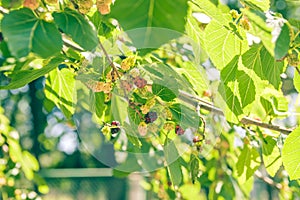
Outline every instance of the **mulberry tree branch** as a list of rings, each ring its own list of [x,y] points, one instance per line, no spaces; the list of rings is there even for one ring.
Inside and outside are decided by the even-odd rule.
[[[199,104],[201,107],[201,108],[215,113],[220,115],[224,116],[224,115],[223,111],[219,108],[214,106],[211,102],[209,102],[191,94],[187,93],[183,91],[180,91],[179,95],[179,99],[180,99],[183,101],[193,105],[196,106]],[[253,119],[249,117],[245,117],[241,119],[240,122],[245,125],[253,125],[271,130],[280,132],[287,135],[291,133],[293,130],[294,129],[289,129],[284,127],[272,124],[265,123],[255,119]]]
[[[1,6],[0,7],[0,13],[4,15],[5,14],[9,13],[9,10],[6,9]]]
[[[178,92],[180,93],[178,98],[185,102],[197,107],[197,105],[200,105],[202,109],[224,116],[224,115],[223,111],[219,108],[213,105],[212,103],[201,98],[183,91]],[[243,117],[240,121],[242,124],[247,125],[253,125],[267,129],[280,132],[287,135],[291,133],[293,129],[286,128],[278,125],[270,124],[262,122],[258,120],[247,117]],[[105,49],[100,40],[99,39],[100,48],[101,48],[113,69],[117,72],[117,76],[120,77],[120,75],[119,75],[116,67]],[[64,42],[66,46],[67,46],[72,48],[72,44]],[[74,47],[74,49],[78,49],[78,47]]]
[[[263,181],[268,184],[278,189],[279,190],[281,190],[283,188],[282,184],[274,182],[275,181],[270,178],[262,175],[263,174],[259,171],[256,171],[255,174],[255,176]]]
[[[114,63],[108,54],[106,50],[100,40],[99,38],[99,43],[100,47],[103,52],[105,56],[108,60],[110,64],[110,65],[113,69],[113,72],[114,70],[117,75],[119,79],[120,77],[120,73],[119,75],[118,70],[114,64]]]

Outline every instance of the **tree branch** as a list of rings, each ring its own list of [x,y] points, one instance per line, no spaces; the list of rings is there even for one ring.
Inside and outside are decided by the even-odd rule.
[[[204,100],[196,96],[190,94],[183,91],[181,91],[179,92],[179,96],[178,98],[187,103],[191,104],[196,107],[199,104],[203,109],[216,113],[216,114],[224,116],[224,115],[223,111],[219,108],[215,107],[212,103]],[[269,124],[247,117],[243,117],[240,121],[242,124],[247,125],[253,125],[268,129],[280,132],[287,135],[291,133],[294,130],[292,129],[288,129],[277,125]]]
[[[270,178],[262,175],[263,174],[259,171],[256,171],[255,174],[255,176],[263,181],[268,184],[280,190],[281,189],[284,187],[279,183],[273,182],[275,181]]]
[[[63,42],[65,46],[73,49],[77,51],[82,52],[85,50],[83,49],[79,46],[77,45],[66,37],[65,35],[62,35]]]
[[[9,10],[6,9],[1,6],[0,7],[0,13],[4,15],[5,14],[9,13]]]
[[[264,128],[280,132],[287,135],[291,133],[293,130],[294,129],[289,129],[282,127],[278,125],[264,123],[260,121],[247,117],[245,117],[241,119],[241,123],[245,125],[254,125]]]
[[[219,108],[214,106],[212,103],[201,98],[188,93],[183,91],[179,91],[179,96],[178,98],[185,102],[197,107],[197,105],[200,105],[203,109],[216,113],[216,114],[224,116],[224,115],[223,111]],[[294,129],[290,129],[276,125],[270,124],[265,123],[248,117],[245,117],[240,120],[241,124],[248,125],[253,125],[271,130],[280,132],[287,135],[291,133]],[[120,76],[116,67],[102,44],[100,40],[99,41],[100,47],[104,53],[110,64],[114,70],[117,74],[117,75],[120,79]],[[76,49],[74,50],[82,51],[82,50],[70,43],[67,43],[65,39],[64,41],[64,45],[70,47]]]
[[[112,60],[108,54],[106,50],[102,44],[99,38],[99,43],[100,47],[105,55],[105,56],[108,60],[110,64],[110,65],[113,69],[117,75],[120,80],[120,73],[119,75],[118,70],[114,64]]]

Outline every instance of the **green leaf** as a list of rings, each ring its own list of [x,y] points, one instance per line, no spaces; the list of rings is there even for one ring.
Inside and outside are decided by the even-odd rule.
[[[238,65],[242,64],[239,62],[240,60],[238,56],[235,56],[231,62],[224,68],[221,71],[221,78],[226,85],[231,82],[235,82],[236,79],[238,82],[238,93],[235,88],[233,94],[240,97],[241,101],[242,108],[244,108],[255,100],[256,93],[256,89],[254,83],[254,82],[250,76],[244,71],[238,70]],[[230,105],[231,109],[233,105]],[[234,100],[233,103],[235,103]]]
[[[243,65],[248,68],[254,70],[255,73],[263,80],[267,80],[277,89],[279,89],[281,83],[281,79],[280,76],[284,69],[284,63],[282,62],[277,62],[273,56],[268,52],[264,46],[260,45],[254,45],[245,53],[244,53],[242,57]]]
[[[287,99],[281,91],[276,91],[275,93],[274,91],[273,102],[274,100],[274,105],[277,110],[282,112],[286,112],[288,111],[288,107],[289,103]]]
[[[248,48],[248,43],[244,31],[238,30],[236,26],[231,22],[227,22],[225,21],[223,25],[213,19],[207,26],[205,30],[205,48],[210,58],[215,66],[220,70],[224,68],[236,55],[240,55],[244,53]]]
[[[133,96],[135,101],[142,104],[146,104],[147,100],[148,99],[140,97],[137,93],[133,92],[135,93],[132,93],[132,97]]]
[[[157,84],[153,84],[152,86],[152,90],[153,94],[158,96],[163,100],[168,102],[174,100],[172,99],[176,98],[176,96],[173,91],[166,87],[162,85]]]
[[[274,115],[274,111],[272,103],[267,99],[262,96],[260,97],[260,101],[267,115]]]
[[[13,162],[21,162],[22,158],[22,151],[19,143],[17,143],[19,142],[13,139],[9,138],[8,137],[7,142],[9,146],[9,155],[11,158]]]
[[[227,176],[223,177],[225,178],[223,179],[225,184],[222,185],[222,188],[220,193],[216,195],[214,199],[218,198],[218,196],[222,196],[225,199],[230,199],[236,195],[236,192],[234,182],[232,181],[232,177],[231,177],[227,175]]]
[[[62,68],[61,70],[57,68],[56,69],[50,72],[48,77],[46,81],[45,92],[45,96],[55,104],[64,114],[67,118],[71,118],[75,111],[76,98],[75,77],[74,79],[75,73],[70,70],[66,68]]]
[[[295,88],[298,92],[299,94],[300,92],[300,76],[298,72],[296,71],[298,70],[295,70],[294,75],[294,79],[293,80]]]
[[[300,131],[300,127],[297,128],[289,134],[284,143],[282,151],[282,158],[283,164],[290,177],[291,180],[295,180],[300,178]]]
[[[131,0],[123,1],[119,0],[114,3],[111,9],[110,17],[117,19],[122,27],[125,31],[132,30],[135,31],[129,31],[128,34],[131,38],[136,46],[149,48],[150,47],[156,48],[171,39],[178,37],[178,33],[172,32],[171,30],[177,31],[183,33],[185,28],[186,18],[188,7],[187,0],[160,1],[154,0]]]
[[[250,33],[254,35],[255,36],[260,38],[262,42],[265,47],[269,52],[272,56],[274,56],[274,52],[275,44],[276,43],[272,42],[272,28],[266,24],[266,18],[264,13],[257,10],[247,9],[241,9],[242,13],[248,18],[251,25]]]
[[[199,188],[201,188],[200,183],[198,182],[194,184],[188,183],[183,184],[179,189],[179,191],[182,196],[181,198],[184,199],[203,199],[200,196]],[[171,199],[176,199],[176,194],[174,194],[174,197],[171,197],[169,194],[170,198]]]
[[[235,56],[232,60],[226,67],[221,70],[221,80],[223,81],[224,85],[219,85],[219,86],[218,90],[224,102],[224,106],[225,104],[227,105],[225,109],[225,115],[227,120],[233,122],[237,122],[238,116],[242,114],[243,112],[241,103],[239,97],[240,96],[238,88],[238,84],[235,84],[236,82],[238,70],[239,60],[239,56]],[[244,86],[242,83],[240,88]],[[229,86],[232,85],[231,87]]]
[[[259,167],[260,165],[260,156],[256,149],[244,144],[244,147],[241,153],[238,158],[238,162],[236,164],[238,176],[243,176],[245,181],[250,178]]]
[[[42,20],[39,20],[37,24],[33,33],[32,40],[32,52],[36,53],[36,54],[41,56],[42,58],[46,58],[55,55],[59,53],[62,47],[62,39],[60,34],[56,27],[53,23],[49,23]]]
[[[178,186],[181,184],[183,177],[179,160],[180,156],[179,155],[176,147],[173,141],[167,138],[166,138],[164,146],[164,153],[167,164],[167,168],[170,175],[171,179],[173,185]]]
[[[98,118],[102,118],[102,116],[105,110],[105,96],[104,92],[95,92],[95,93],[90,91],[91,93],[91,110],[96,113],[96,114]]]
[[[198,115],[197,116],[197,112],[196,112],[190,108],[182,104],[176,103],[169,106],[170,112],[171,110],[173,120],[177,121],[182,127],[184,129],[191,127],[198,128],[201,122]]]
[[[281,27],[281,31],[279,36],[276,41],[275,50],[275,57],[276,59],[280,59],[284,57],[287,53],[289,49],[290,41],[290,32],[287,24],[286,23]]]
[[[269,10],[270,6],[270,1],[268,0],[240,0],[243,2],[248,6],[251,8],[256,9],[261,11],[265,11]]]
[[[196,65],[190,62],[184,62],[182,66],[183,67],[178,69],[181,69],[177,71],[181,72],[184,76],[186,76],[188,80],[191,84],[192,85],[194,90],[200,95],[202,95],[204,91],[208,90],[208,85],[209,85],[208,81],[206,77],[206,73],[204,69],[200,66],[194,66]]]
[[[299,30],[300,30],[300,20],[298,19],[291,18],[288,20],[290,24]]]
[[[112,113],[112,115],[113,119],[118,121],[122,124],[126,119],[127,115],[127,113],[126,111],[128,106],[128,102],[123,98],[117,94],[113,93],[112,95],[111,102],[111,106],[110,110]]]
[[[239,92],[241,100],[242,107],[244,108],[255,100],[256,93],[256,89],[254,83],[254,82],[250,76],[246,73],[243,71],[237,71],[237,79],[239,86]]]
[[[11,11],[9,14],[5,15],[2,21],[1,26],[4,37],[7,42],[10,51],[15,57],[19,58],[27,56],[31,52],[35,53],[43,58],[53,56],[59,53],[62,47],[62,39],[60,34],[54,23],[50,23],[43,20],[37,18],[31,10],[27,8],[22,8],[22,9]]]
[[[221,92],[223,88],[223,91],[225,91],[220,93],[224,94],[222,96],[230,110],[233,112],[236,117],[237,117],[244,113],[243,112],[241,104],[239,99],[238,96],[235,95],[235,91],[234,93],[231,88],[226,85],[224,85],[222,89],[221,88]],[[228,116],[227,113],[225,115],[227,120],[231,121],[232,116]],[[220,92],[220,87],[219,86],[219,90]]]
[[[48,73],[57,67],[59,67],[57,66],[65,60],[61,57],[56,57],[52,59],[40,69],[28,70],[21,70],[14,73],[10,76],[11,80],[9,84],[4,86],[0,86],[0,90],[3,89],[14,89],[22,87],[36,79]]]
[[[23,0],[2,0],[1,5],[5,8],[9,8],[7,9],[13,8],[17,8],[21,6],[23,2]]]
[[[112,36],[112,31],[116,28],[113,25],[108,22],[109,18],[108,19],[105,15],[101,15],[101,13],[99,12],[95,12],[92,16],[88,16],[91,22],[93,23],[97,30],[98,35],[105,36],[107,38],[113,37]]]
[[[70,36],[73,40],[75,42],[83,48],[88,51],[91,51],[95,49],[98,44],[98,40],[97,33],[95,29],[82,15],[77,12],[67,8],[62,12],[56,12],[53,14],[54,20],[58,27],[66,34]]]
[[[129,126],[129,124],[125,122],[123,126],[125,130],[126,134],[127,137],[130,142],[135,146],[139,148],[143,145],[142,144],[138,137],[137,136],[137,126],[135,125],[130,124]]]
[[[137,146],[139,149],[142,145],[140,141],[137,136],[135,136],[130,133],[126,132],[126,136],[131,143],[135,146]]]
[[[181,77],[183,76],[177,72],[174,68],[169,65],[161,63],[157,64],[156,63],[154,64],[148,65],[144,65],[143,68],[147,74],[148,75],[150,76],[152,81],[153,81],[153,84],[157,84],[165,87],[172,91],[175,95],[179,95],[178,94],[179,89],[188,92],[192,92],[191,86],[188,83],[185,78]]]
[[[139,124],[142,120],[141,118],[143,117],[140,110],[134,109],[130,107],[128,107],[128,114],[130,122],[136,125],[140,125]]]
[[[276,142],[272,137],[268,136],[267,137],[262,139],[263,140],[262,147],[263,159],[265,167],[270,176],[274,177],[277,171],[278,171],[282,164],[282,161],[280,152]]]
[[[186,26],[186,34],[192,39],[192,43],[193,51],[195,58],[195,63],[199,63],[202,61],[207,59],[207,55],[204,50],[203,52],[202,50],[204,47],[204,30],[200,29],[199,24],[195,18],[193,17],[191,11],[188,15]]]
[[[23,171],[27,179],[32,180],[34,176],[33,170],[38,170],[38,164],[34,157],[27,152],[22,152],[22,150],[20,144],[16,140],[8,138],[7,141],[7,142],[9,145],[9,154],[11,158],[14,162],[18,162],[20,163],[22,167],[22,171]],[[32,163],[29,162],[34,162]]]
[[[221,80],[225,83],[233,82],[235,81],[237,76],[236,75],[238,68],[239,60],[239,56],[235,56],[230,62],[229,64],[224,67],[221,71]]]
[[[221,24],[224,22],[227,22],[231,20],[232,19],[230,15],[229,14],[225,14],[210,0],[196,0],[192,2],[197,4],[196,5],[201,9],[201,11],[204,13]]]
[[[32,170],[37,171],[39,170],[39,164],[35,157],[27,151],[23,151],[22,153],[23,165],[26,165],[26,167]]]
[[[190,163],[190,170],[192,182],[194,183],[197,178],[198,178],[199,170],[199,161],[197,157],[193,154],[191,154]]]
[[[240,187],[241,191],[245,194],[246,194],[246,197],[248,197],[248,199],[251,193],[252,190],[253,192],[254,184],[255,177],[253,176],[251,177],[247,180],[246,181],[242,179],[244,178],[240,177],[236,180],[236,183],[243,186],[244,187]]]
[[[187,13],[188,6],[186,0],[163,1],[147,0],[127,0],[126,2],[122,1],[116,1],[112,7],[110,16],[115,17],[120,23],[125,30],[143,27],[161,27],[179,31],[184,32],[185,19],[184,19]]]
[[[287,112],[288,110],[288,102],[282,91],[275,90],[274,88],[265,88],[265,89],[261,95],[261,99],[260,100],[262,104],[266,104],[262,106],[264,106],[265,107],[267,114],[269,110],[270,112],[270,107],[271,105],[272,112],[268,113],[270,114],[274,114],[279,113],[276,111]],[[268,102],[268,103],[266,102],[267,100]],[[265,100],[262,100],[263,99]]]

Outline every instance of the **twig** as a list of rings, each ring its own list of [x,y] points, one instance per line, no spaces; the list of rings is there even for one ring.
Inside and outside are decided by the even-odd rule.
[[[194,106],[200,105],[203,109],[213,112],[220,115],[224,116],[224,115],[223,111],[219,108],[214,106],[212,103],[193,95],[183,91],[179,91],[179,96],[178,98]],[[276,125],[264,123],[260,121],[247,117],[243,117],[240,122],[245,125],[255,125],[264,128],[280,132],[287,135],[291,133],[294,129],[289,129]],[[120,78],[120,76],[116,67],[103,46],[100,40],[99,41],[100,47],[104,53],[110,64],[113,68],[119,78]],[[76,47],[72,44],[68,43],[68,44],[67,44],[64,39],[64,42],[65,45],[75,49],[75,51],[77,47]],[[300,69],[296,68],[299,73],[300,73]]]
[[[9,10],[6,9],[1,6],[0,7],[0,13],[4,15],[5,14],[9,13]]]
[[[113,72],[115,72],[120,80],[121,78],[121,77],[118,71],[118,70],[114,64],[112,60],[108,54],[106,50],[100,40],[101,39],[98,39],[100,47],[102,50],[105,56],[108,60],[110,64],[110,65],[113,69],[112,73]],[[130,104],[127,92],[125,88],[123,86],[124,97],[129,104]],[[113,78],[113,73],[112,76]]]
[[[224,115],[223,111],[219,108],[215,107],[212,103],[206,101],[200,98],[182,91],[179,92],[179,96],[178,98],[185,102],[194,105],[192,106],[197,106],[198,104],[204,109],[215,113],[220,115],[224,116]],[[291,133],[293,131],[292,129],[288,129],[277,125],[269,124],[263,122],[247,117],[243,117],[240,122],[245,125],[255,125],[264,128],[280,132],[287,135]]]
[[[64,35],[62,37],[64,45],[67,47],[69,47],[77,51],[82,52],[85,50],[83,49],[79,46],[75,44],[71,41]]]
[[[295,67],[299,75],[300,75],[300,69],[297,67]]]
[[[210,103],[196,96],[190,94],[183,91],[179,91],[179,95],[178,98],[185,102],[190,104],[196,107],[198,105],[199,105],[204,109],[215,113],[219,115],[223,115],[224,117],[224,114],[222,110],[214,106]]]
[[[255,176],[263,181],[268,184],[275,187],[275,188],[279,189],[279,190],[283,188],[282,184],[274,182],[275,181],[270,178],[262,175],[262,173],[258,171],[256,171],[255,174]]]
[[[281,58],[276,60],[276,62],[280,62],[285,61],[283,60],[289,56],[287,55],[286,55]]]
[[[205,121],[204,117],[201,116],[200,111],[201,107],[200,109],[201,106],[199,102],[197,106],[196,105],[196,110],[197,114],[201,120],[203,124],[203,134],[205,134],[206,125],[206,121]]]
[[[117,67],[114,64],[112,60],[108,54],[106,50],[100,40],[99,38],[99,43],[100,47],[103,52],[105,56],[108,60],[110,65],[116,73],[118,77],[119,79],[120,77],[120,73],[119,75]],[[80,51],[80,52],[85,51],[82,48],[76,45],[69,40],[64,36],[63,37],[63,41],[65,46],[72,48],[75,50]]]
[[[105,56],[108,60],[110,64],[110,65],[113,69],[117,75],[120,80],[120,73],[119,75],[118,70],[114,64],[112,60],[108,54],[106,50],[102,44],[99,38],[99,43],[100,47],[105,55]]]
[[[260,121],[247,117],[245,117],[241,119],[241,123],[245,124],[243,125],[247,125],[251,124],[254,125],[268,129],[281,132],[288,135],[290,133],[294,130],[290,129],[288,129],[277,125],[264,123]]]

